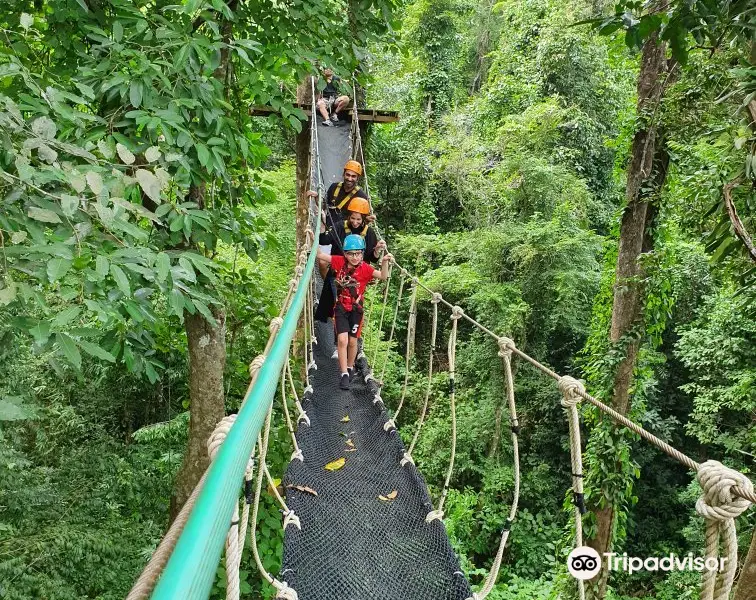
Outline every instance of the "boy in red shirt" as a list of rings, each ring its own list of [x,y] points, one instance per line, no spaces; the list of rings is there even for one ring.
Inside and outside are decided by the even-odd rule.
[[[373,279],[387,280],[389,264],[393,257],[388,253],[381,258],[381,271],[377,270],[364,261],[365,242],[363,236],[352,234],[345,238],[343,246],[343,256],[332,256],[318,250],[317,257],[321,264],[329,265],[334,274],[337,291],[337,298],[334,310],[334,320],[337,336],[337,348],[340,371],[340,388],[346,390],[350,389],[350,381],[357,353],[357,340],[360,336],[363,316],[363,300],[366,287]]]

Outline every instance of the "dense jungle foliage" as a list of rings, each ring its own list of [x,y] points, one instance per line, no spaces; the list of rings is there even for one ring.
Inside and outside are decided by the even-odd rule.
[[[610,342],[616,266],[634,135],[651,124],[659,131],[653,181],[644,189],[650,209],[641,258],[642,311],[627,338],[637,342],[629,416],[696,460],[717,459],[756,478],[756,251],[746,246],[756,231],[756,74],[755,13],[746,1],[458,0],[269,1],[265,0],[9,0],[0,14],[0,599],[123,598],[166,530],[171,502],[189,437],[191,322],[225,323],[223,395],[227,412],[236,409],[247,385],[247,363],[261,351],[286,290],[295,256],[295,139],[305,115],[292,105],[297,84],[321,61],[346,77],[358,68],[368,106],[400,111],[399,124],[371,126],[366,141],[367,185],[390,250],[430,287],[552,369],[585,380],[590,393],[609,402],[616,369],[628,346]],[[573,544],[568,428],[555,383],[523,362],[514,360],[522,474],[520,508],[492,600],[569,597],[576,593],[564,561]],[[457,358],[457,453],[445,524],[466,574],[476,587],[488,573],[512,499],[514,475],[501,360],[490,337],[461,322]],[[693,509],[700,490],[688,471],[638,438],[616,431],[589,408],[582,408],[587,500],[616,510],[612,549],[636,556],[703,553],[703,521]],[[407,399],[399,424],[405,442],[411,440],[424,397],[430,351],[435,365],[430,410],[413,456],[436,498],[448,467],[450,420],[446,347],[451,322],[442,308],[436,349],[430,349],[431,305],[421,291]],[[609,580],[606,598],[697,598],[700,575],[692,573],[615,574]],[[373,293],[365,335],[368,351],[389,351],[383,398],[394,408],[402,392],[409,300],[404,294],[392,347],[377,329],[378,292]],[[668,65],[662,98],[647,115],[636,106],[641,48],[656,36],[665,41]],[[266,494],[258,528],[264,566],[276,574],[282,546],[279,511]],[[267,463],[280,477],[292,452],[284,424],[277,415]],[[243,563],[243,598],[273,597],[247,554]],[[753,509],[737,519],[741,562],[746,563],[756,521]],[[281,117],[251,118],[247,108],[270,103]],[[222,598],[225,581],[221,564],[212,597]],[[589,512],[584,525],[587,538],[597,527]]]

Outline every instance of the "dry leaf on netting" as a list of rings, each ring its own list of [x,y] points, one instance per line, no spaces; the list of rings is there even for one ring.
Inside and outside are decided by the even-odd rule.
[[[355,448],[348,448],[344,450],[346,451],[344,452],[354,452],[358,450]]]
[[[378,499],[385,502],[389,502],[394,500],[397,496],[398,495],[398,491],[397,490],[393,490],[385,496],[381,495],[378,496]]]
[[[345,464],[345,458],[342,457],[325,465],[325,470],[334,471],[341,469]]]
[[[352,440],[351,439],[347,439],[345,442],[346,445],[351,448],[354,448],[355,446]]]
[[[318,496],[318,494],[315,490],[307,486],[290,484],[285,487],[288,489],[293,489],[310,494],[314,496]]]
[[[340,420],[340,422],[345,423],[350,421],[350,417],[347,415]]]

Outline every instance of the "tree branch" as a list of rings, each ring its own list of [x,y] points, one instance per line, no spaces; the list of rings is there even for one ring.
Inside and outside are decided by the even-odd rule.
[[[738,178],[726,184],[723,188],[723,197],[729,218],[736,235],[744,245],[748,251],[749,257],[756,263],[756,247],[737,213],[736,208],[732,199],[732,190],[740,185],[742,182],[741,178]]]

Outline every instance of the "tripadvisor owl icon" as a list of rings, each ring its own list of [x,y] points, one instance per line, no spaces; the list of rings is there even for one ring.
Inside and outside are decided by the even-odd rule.
[[[592,547],[581,546],[572,550],[568,556],[567,561],[568,572],[576,579],[585,580],[591,579],[597,575],[601,568],[601,559],[598,553]]]

